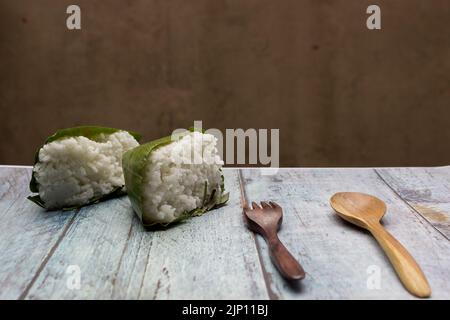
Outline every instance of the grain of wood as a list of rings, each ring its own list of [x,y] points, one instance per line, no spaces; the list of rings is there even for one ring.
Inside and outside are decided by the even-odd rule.
[[[130,229],[134,216],[127,198],[123,197],[80,209],[66,235],[42,271],[26,298],[31,299],[80,299],[109,298],[112,293],[115,281],[115,276],[121,262],[122,253],[128,244]],[[79,270],[81,288],[77,289],[67,284],[75,274],[70,274],[70,266]]]
[[[127,197],[117,199],[82,209],[75,219],[66,235],[32,287],[27,298],[32,299],[60,298],[67,299],[201,299],[205,298],[224,299],[262,299],[267,297],[265,286],[254,243],[241,221],[241,213],[239,201],[239,184],[236,170],[224,170],[226,187],[232,192],[228,205],[165,230],[145,231],[133,212]],[[79,290],[72,290],[65,285],[69,277],[65,272],[70,265],[79,266],[81,273],[81,285]]]
[[[390,185],[393,190],[413,208],[418,213],[445,236],[450,240],[450,166],[445,167],[425,168],[391,168],[375,169],[383,180]]]
[[[9,208],[17,199],[22,198],[28,193],[28,184],[30,179],[31,173],[31,168],[22,168],[0,167],[0,218],[3,213],[7,212]]]
[[[152,249],[147,267],[140,298],[145,299],[151,298],[166,299],[170,298],[185,299],[264,299],[268,297],[254,241],[252,235],[243,224],[240,201],[238,171],[234,169],[224,169],[226,187],[230,192],[230,199],[228,205],[198,218],[189,220],[184,224],[166,231],[159,231],[154,234]]]
[[[46,261],[64,233],[74,214],[73,212],[46,212],[25,198],[29,194],[28,185],[31,172],[31,168],[0,168],[0,188],[1,192],[0,203],[0,216],[1,220],[0,229],[0,299],[17,299],[23,297],[33,280],[44,266]]]
[[[0,172],[0,298],[53,299],[191,299],[216,298],[257,299],[278,298],[286,299],[367,298],[413,298],[403,288],[384,254],[370,235],[344,222],[334,214],[328,203],[330,196],[339,191],[360,191],[376,195],[387,203],[388,211],[383,219],[385,227],[406,247],[421,266],[433,290],[432,298],[441,299],[450,297],[450,242],[440,233],[446,229],[422,218],[423,210],[417,209],[418,204],[436,210],[445,215],[450,202],[446,193],[449,187],[448,171],[443,169],[396,169],[392,171],[375,171],[371,169],[281,169],[275,176],[261,176],[259,170],[242,169],[243,186],[239,184],[238,169],[224,169],[227,188],[231,194],[229,205],[163,231],[145,231],[133,212],[126,196],[84,208],[78,212],[46,212],[27,200],[30,168],[1,168]],[[308,274],[300,285],[289,285],[281,278],[269,259],[265,242],[246,229],[243,223],[240,196],[241,186],[250,200],[275,200],[284,207],[284,220],[279,238],[302,264]],[[70,265],[79,265],[81,273],[81,288],[73,291],[66,285],[71,275],[66,273]],[[380,290],[367,288],[368,272],[381,271],[381,286]]]
[[[383,220],[385,227],[406,247],[421,266],[427,276],[433,291],[432,298],[442,299],[450,297],[450,243],[430,225],[426,223],[371,169],[281,169],[276,175],[265,176],[257,169],[244,169],[242,173],[246,192],[250,201],[273,200],[280,204],[284,210],[283,224],[279,234],[281,240],[303,266],[307,274],[305,279],[297,285],[291,285],[283,281],[269,259],[265,242],[260,236],[256,238],[262,250],[262,259],[265,267],[271,278],[271,288],[281,299],[324,299],[328,298],[345,299],[350,298],[365,299],[408,299],[415,298],[403,288],[387,258],[374,239],[366,232],[354,227],[337,216],[329,205],[329,199],[334,193],[344,191],[358,191],[375,195],[387,203],[388,211]],[[370,272],[380,272],[380,290],[370,285]]]

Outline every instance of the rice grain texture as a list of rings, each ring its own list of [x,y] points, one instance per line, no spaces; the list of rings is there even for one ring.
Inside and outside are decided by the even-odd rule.
[[[144,225],[148,226],[159,224],[164,226],[192,216],[197,216],[225,203],[228,199],[228,194],[224,192],[224,183],[221,169],[223,162],[220,157],[216,145],[218,140],[212,135],[196,131],[188,132],[176,137],[165,137],[142,145],[125,153],[123,163],[127,192],[136,213],[140,218]]]
[[[54,209],[80,206],[86,204],[91,200],[103,196],[124,185],[124,180],[122,168],[122,156],[124,152],[139,145],[135,138],[129,133],[125,131],[118,131],[111,134],[102,134],[94,141],[83,136],[67,137],[45,144],[39,151],[38,160],[33,169],[35,179],[39,186],[39,195],[47,209]]]
[[[144,198],[144,211],[154,213],[153,219],[158,222],[167,223],[172,221],[179,217],[182,213],[191,211],[202,206],[208,199],[203,198],[210,196],[214,190],[219,190],[222,181],[220,168],[224,164],[217,152],[216,139],[213,135],[194,132],[177,141],[154,151],[150,157],[146,172],[144,193],[148,196]],[[221,194],[217,192],[217,197]]]

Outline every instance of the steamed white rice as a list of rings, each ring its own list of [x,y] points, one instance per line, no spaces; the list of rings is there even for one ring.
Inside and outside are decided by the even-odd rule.
[[[215,196],[220,196],[220,188],[222,181],[220,168],[223,164],[216,147],[217,140],[212,134],[203,134],[199,132],[192,132],[177,141],[161,147],[152,152],[149,158],[144,179],[144,199],[143,204],[144,212],[152,214],[151,220],[161,223],[168,223],[173,221],[182,214],[200,207],[204,204],[205,181],[207,186],[207,198],[216,190]]]
[[[124,152],[139,145],[132,135],[124,131],[120,131],[109,135],[102,135],[98,142],[94,141],[82,136],[65,138],[44,145],[39,152],[39,161],[34,168],[36,181],[39,185],[39,195],[49,209],[82,205],[87,203],[93,198],[108,194],[116,188],[124,185],[124,179],[122,169],[122,156]]]

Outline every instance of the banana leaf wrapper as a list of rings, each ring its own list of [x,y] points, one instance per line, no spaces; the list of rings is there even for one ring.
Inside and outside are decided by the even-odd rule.
[[[145,227],[159,226],[163,227],[180,222],[190,217],[199,216],[210,210],[217,208],[225,204],[228,200],[229,194],[225,193],[223,173],[221,176],[222,180],[219,190],[214,190],[208,198],[207,193],[207,185],[205,181],[203,202],[202,206],[193,210],[184,212],[174,221],[166,223],[155,222],[148,218],[143,210],[144,192],[143,194],[145,172],[149,157],[156,149],[174,142],[173,136],[167,136],[139,146],[124,153],[122,163],[127,193],[133,208],[136,213]],[[185,133],[179,133],[175,140],[181,138]],[[220,192],[220,196],[215,197],[215,192]],[[189,131],[193,131],[196,129],[190,128]]]
[[[75,127],[58,130],[56,133],[47,138],[43,145],[39,147],[35,154],[34,162],[33,166],[39,162],[39,153],[42,147],[47,144],[63,138],[83,136],[97,143],[102,135],[109,135],[121,131],[126,131],[124,130],[113,128],[97,126],[78,126],[80,127]],[[60,208],[64,211],[78,209],[85,206],[109,199],[124,195],[123,186],[118,186],[111,191],[110,193],[90,199],[88,203],[82,205]],[[33,171],[29,186],[32,193],[39,193],[39,184],[36,179],[34,171]],[[31,201],[43,208],[47,209],[45,202],[37,195],[26,197]],[[141,134],[131,131],[127,131],[131,135],[139,142],[141,138]]]

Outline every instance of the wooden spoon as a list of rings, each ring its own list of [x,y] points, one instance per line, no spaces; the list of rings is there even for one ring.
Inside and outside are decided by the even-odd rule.
[[[417,263],[404,247],[390,234],[384,228],[380,223],[381,218],[383,217],[386,211],[386,206],[383,201],[373,196],[367,194],[354,192],[343,192],[334,194],[330,201],[331,205],[340,217],[351,223],[368,230],[376,239],[383,249],[396,270],[397,274],[405,287],[409,292],[416,296],[424,298],[431,296],[431,289],[425,276]]]

